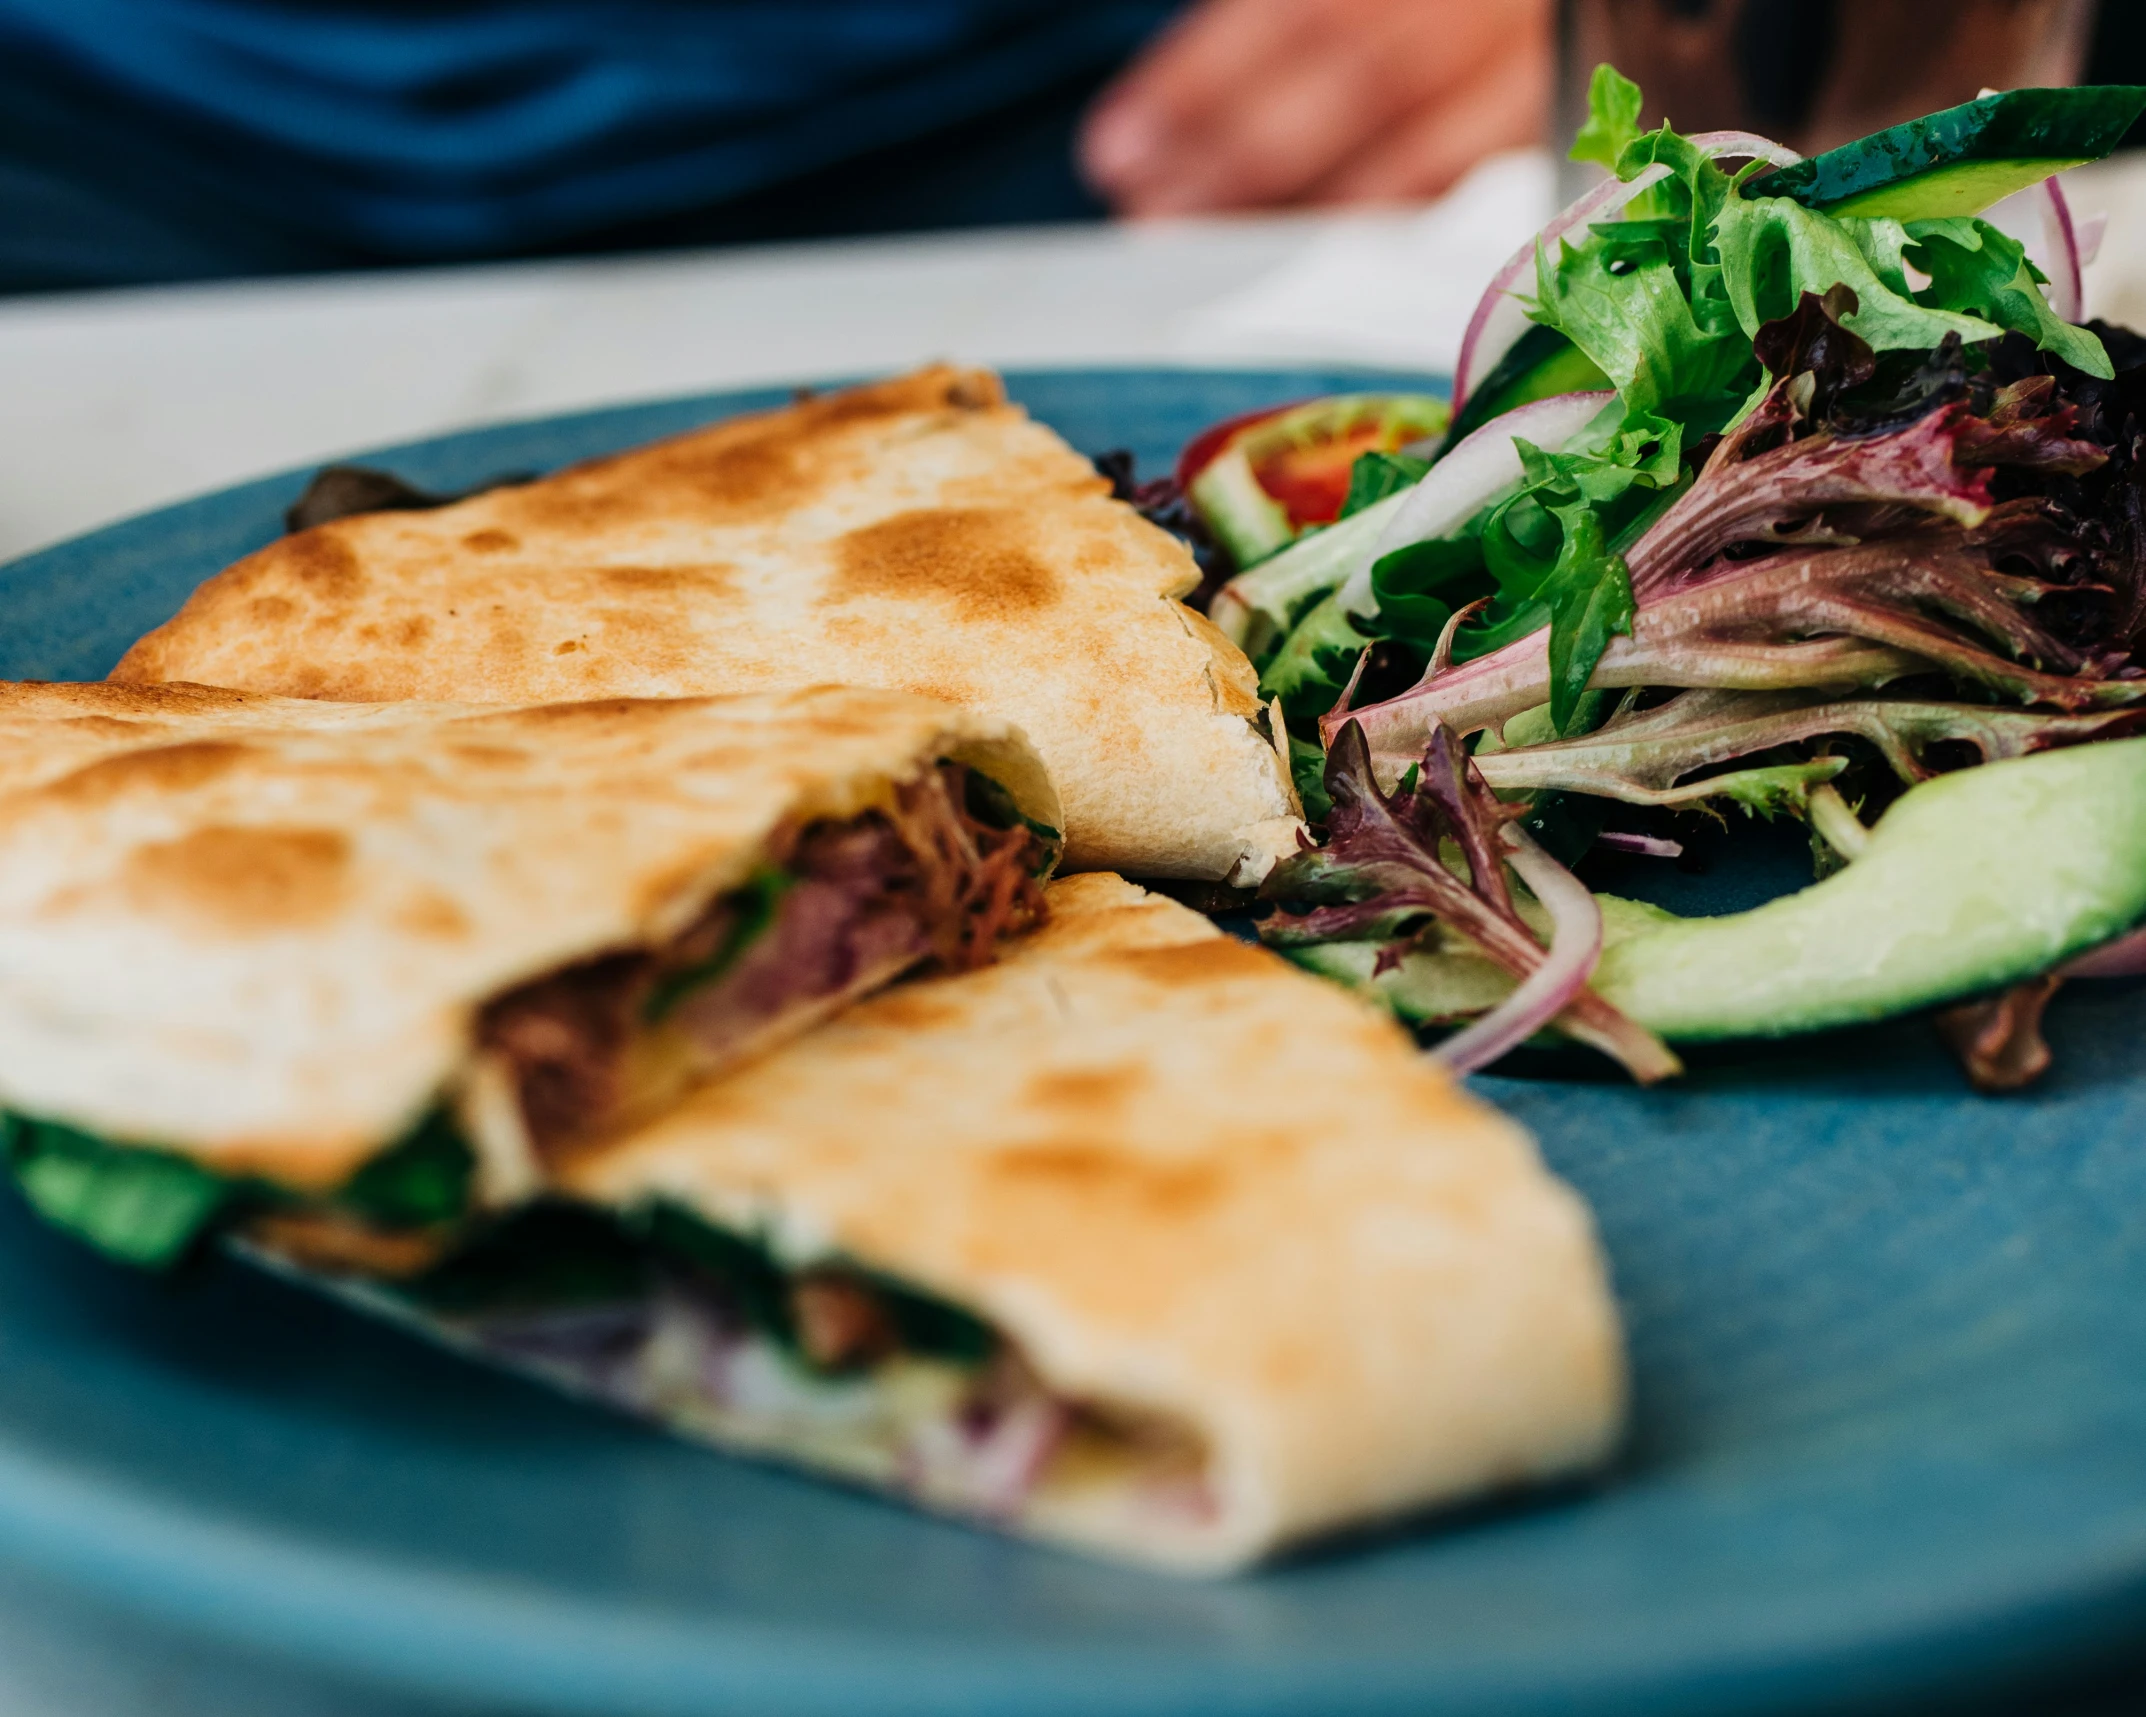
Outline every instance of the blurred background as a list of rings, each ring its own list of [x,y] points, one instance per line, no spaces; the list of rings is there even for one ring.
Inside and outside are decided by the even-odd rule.
[[[1578,69],[1612,58],[1684,129],[1759,128],[1805,150],[1971,96],[1979,87],[2146,77],[2139,7],[2114,0],[1718,0],[1232,0],[0,0],[0,290],[16,293],[166,281],[1118,217],[1148,218],[1419,201],[1444,193],[1480,161],[1568,129]]]
[[[899,368],[939,354],[1004,365],[1194,362],[1449,369],[1483,282],[1576,188],[1563,152],[1589,69],[1608,58],[1642,83],[1651,121],[1764,131],[1806,151],[1996,86],[2146,79],[2146,4],[2097,0],[0,0],[0,557],[241,477],[485,420],[664,395]],[[2088,282],[2090,311],[2146,325],[2146,149],[2073,175],[2073,206],[2112,217]]]

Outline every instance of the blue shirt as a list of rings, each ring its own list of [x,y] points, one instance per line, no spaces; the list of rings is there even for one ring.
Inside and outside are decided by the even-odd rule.
[[[572,241],[577,234],[711,205],[1020,103],[1125,58],[1173,9],[1160,0],[576,0],[344,0],[0,0],[0,232],[5,230],[10,178],[83,183],[163,224],[259,223],[305,243],[408,259],[503,253]]]

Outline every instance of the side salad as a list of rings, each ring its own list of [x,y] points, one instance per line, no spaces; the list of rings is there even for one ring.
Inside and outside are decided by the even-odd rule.
[[[1261,936],[1309,966],[1372,990],[1417,1023],[1460,1028],[1439,1049],[1457,1067],[1480,1067],[1548,1028],[1606,1052],[1644,1081],[1677,1071],[1672,1041],[1807,1031],[1934,1005],[1978,1085],[2011,1089],[2046,1066],[2039,1011],[2063,976],[2146,971],[2146,732],[2146,338],[2082,316],[2081,269],[2096,236],[2073,216],[2055,172],[2109,151],[2146,105],[2141,87],[1996,93],[1806,160],[1762,136],[1640,129],[1641,91],[1604,65],[1572,154],[1608,173],[1495,275],[1469,327],[1449,402],[1355,396],[1218,427],[1191,446],[1169,490],[1231,562],[1208,613],[1250,655],[1286,723],[1299,787],[1321,840],[1269,876]],[[1811,888],[1731,918],[1686,919],[1588,890],[1569,869],[1597,844],[1674,857],[1678,812],[1804,820],[1819,873]],[[1324,514],[1264,474],[1292,463],[1322,473]],[[2001,199],[2034,205],[2035,248],[1984,216]]]

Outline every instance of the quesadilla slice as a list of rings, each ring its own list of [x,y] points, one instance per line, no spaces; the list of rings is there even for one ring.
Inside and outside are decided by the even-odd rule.
[[[987,969],[928,977],[883,993],[617,1139],[577,1150],[554,1165],[548,1198],[479,1232],[428,1273],[397,1285],[344,1276],[343,1291],[444,1341],[727,1448],[764,1454],[1024,1534],[1183,1571],[1227,1571],[1306,1536],[1589,1468],[1612,1447],[1625,1401],[1620,1331],[1588,1215],[1516,1126],[1473,1098],[1360,1001],[1110,875],[1052,883],[1048,922]]]
[[[1246,657],[1182,602],[1200,576],[1185,546],[1113,498],[1090,462],[1009,403],[992,374],[943,367],[729,422],[439,509],[348,517],[280,540],[204,583],[175,618],[134,645],[113,675],[120,682],[197,681],[297,697],[349,700],[436,699],[505,703],[739,692],[821,681],[876,686],[941,698],[1015,724],[1035,742],[1064,800],[1067,866],[1250,884],[1295,847],[1297,812],[1282,735],[1270,727]]]
[[[15,1176],[41,1212],[123,1258],[163,1263],[217,1222],[244,1218],[297,1252],[394,1270],[428,1264],[471,1209],[525,1198],[574,1147],[639,1119],[922,964],[971,969],[1038,915],[1060,809],[1032,750],[1006,725],[902,694],[829,688],[723,698],[480,709],[435,704],[339,705],[178,686],[0,685],[0,1091]]]

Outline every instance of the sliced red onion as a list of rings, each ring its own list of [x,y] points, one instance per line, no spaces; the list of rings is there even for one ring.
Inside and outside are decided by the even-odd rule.
[[[1672,172],[1668,164],[1655,163],[1630,181],[1606,180],[1584,193],[1517,251],[1497,270],[1470,318],[1455,367],[1452,401],[1456,414],[1464,407],[1471,391],[1528,328],[1529,322],[1514,292],[1524,278],[1532,278],[1538,246],[1551,244],[1579,226],[1617,211]]]
[[[2092,265],[2098,259],[2107,230],[2109,218],[2106,210],[2075,219],[2075,234],[2081,267]]]
[[[2089,951],[2057,968],[2057,975],[2067,978],[2124,978],[2146,975],[2146,927],[2128,933]]]
[[[1064,1435],[1070,1419],[1064,1407],[1048,1397],[1037,1395],[1022,1399],[1005,1410],[982,1435],[969,1443],[966,1478],[975,1501],[991,1514],[1010,1518],[1018,1513]]]
[[[2057,177],[2052,175],[2035,188],[2049,255],[2048,301],[2062,321],[2077,323],[2083,316],[2083,265],[2077,231],[2067,199]]]
[[[1615,400],[1612,392],[1602,391],[1560,395],[1519,406],[1481,426],[1460,442],[1410,490],[1373,545],[1339,588],[1343,613],[1375,613],[1371,574],[1379,559],[1396,549],[1445,536],[1522,478],[1523,470],[1514,440],[1521,437],[1551,453],[1560,450]]]
[[[1673,859],[1680,857],[1683,851],[1681,843],[1675,840],[1624,832],[1606,831],[1597,835],[1597,844],[1610,849],[1654,858]]]
[[[1763,161],[1774,167],[1788,167],[1803,160],[1798,153],[1765,137],[1746,131],[1726,130],[1691,135],[1687,140],[1709,159],[1736,158]]]
[[[1545,961],[1497,1006],[1431,1052],[1456,1072],[1467,1073],[1493,1063],[1554,1020],[1584,987],[1602,953],[1603,927],[1600,909],[1591,892],[1521,829],[1509,824],[1503,832],[1512,866],[1551,916],[1552,934]]]

